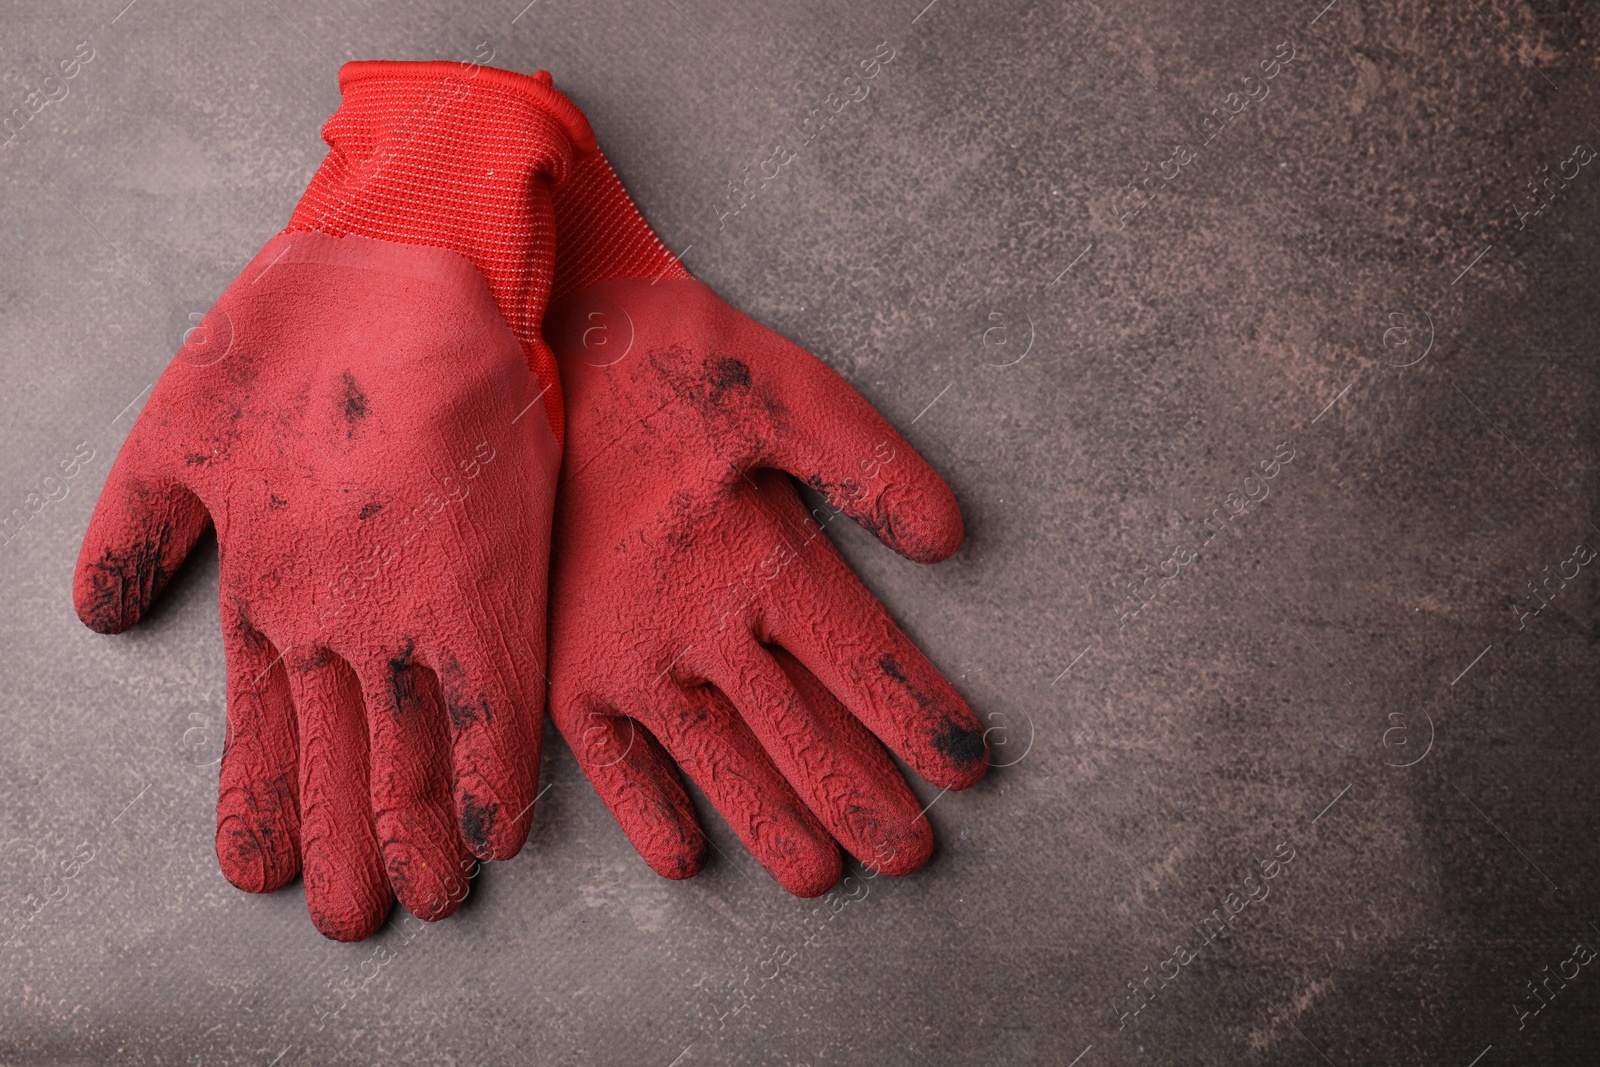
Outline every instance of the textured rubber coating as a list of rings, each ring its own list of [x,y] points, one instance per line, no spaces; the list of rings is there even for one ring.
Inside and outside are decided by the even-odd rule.
[[[915,870],[932,854],[932,830],[883,745],[936,785],[959,790],[979,780],[988,766],[985,734],[962,698],[903,634],[840,557],[824,531],[839,508],[914,561],[934,562],[956,551],[963,536],[959,510],[948,487],[860,395],[815,357],[735,311],[676,263],[644,221],[601,155],[556,194],[561,253],[546,331],[564,378],[568,430],[556,519],[551,594],[551,714],[593,784],[645,861],[668,878],[692,877],[705,863],[707,843],[675,767],[691,777],[761,863],[791,892],[806,897],[826,892],[842,871],[837,841],[866,865],[893,875]],[[818,490],[830,507],[808,513],[789,474]]]
[[[464,898],[474,858],[507,858],[520,848],[530,826],[540,749],[547,553],[559,450],[538,397],[543,389],[474,263],[449,250],[316,233],[286,233],[270,241],[227,290],[160,378],[113,467],[82,546],[74,584],[76,611],[91,629],[113,634],[137,623],[211,521],[219,541],[221,610],[228,671],[228,734],[220,774],[217,849],[223,872],[240,889],[270,892],[304,871],[307,906],[317,927],[332,939],[359,940],[379,927],[395,898],[425,920],[450,915]]]

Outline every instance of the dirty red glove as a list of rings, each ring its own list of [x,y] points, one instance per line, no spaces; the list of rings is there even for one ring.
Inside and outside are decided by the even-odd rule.
[[[688,773],[757,858],[785,888],[802,897],[824,893],[841,875],[838,842],[869,867],[897,875],[920,867],[931,853],[932,835],[920,805],[884,751],[884,743],[935,785],[958,789],[977,782],[987,767],[986,739],[970,709],[857,579],[823,532],[831,512],[808,513],[788,475],[799,477],[901,554],[924,563],[944,559],[962,542],[962,521],[950,489],[860,395],[815,357],[735,311],[684,271],[651,231],[600,153],[582,162],[556,196],[559,264],[545,333],[557,355],[566,393],[567,443],[556,516],[551,598],[551,714],[593,784],[645,861],[664,876],[685,879],[701,869],[708,845],[673,765]]]
[[[334,939],[362,939],[381,925],[395,897],[424,920],[450,915],[465,895],[471,856],[506,859],[520,848],[530,824],[540,746],[547,552],[562,413],[552,359],[538,332],[550,280],[553,234],[549,189],[593,143],[584,118],[543,79],[451,63],[354,63],[341,69],[342,104],[323,129],[331,149],[290,221],[233,282],[160,379],[114,466],[82,546],[73,593],[80,618],[94,630],[114,634],[136,623],[210,522],[216,523],[227,674],[227,743],[221,765],[216,851],[227,878],[249,892],[273,891],[304,868],[307,905],[317,928]]]

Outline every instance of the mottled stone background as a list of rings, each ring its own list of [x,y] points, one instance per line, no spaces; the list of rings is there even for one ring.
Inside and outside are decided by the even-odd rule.
[[[1596,358],[1600,166],[1577,162],[1600,144],[1595,6],[1506,0],[1051,3],[492,0],[487,3],[11,1],[0,16],[0,117],[73,55],[93,54],[0,151],[0,516],[14,516],[0,549],[0,1061],[9,1064],[1206,1064],[1587,1064],[1600,1062],[1600,966],[1580,962],[1600,941],[1596,599]],[[714,861],[690,883],[662,881],[638,859],[553,734],[533,834],[519,858],[490,868],[457,918],[418,931],[398,913],[372,942],[331,944],[307,921],[300,886],[250,898],[222,880],[211,845],[224,709],[214,547],[185,570],[152,619],[123,637],[97,637],[75,621],[67,593],[78,543],[113,456],[183,331],[281,225],[324,152],[317,129],[337,103],[336,66],[355,58],[468,59],[553,75],[588,113],[622,175],[666,241],[722,296],[838,367],[952,481],[971,531],[959,556],[934,568],[899,561],[854,527],[835,535],[867,581],[985,718],[999,766],[973,791],[945,796],[917,782],[940,840],[935,861],[909,878],[853,880],[827,903],[784,895],[709,812]],[[1294,859],[1186,966],[1164,963],[1276,848]],[[883,46],[894,58],[801,149],[796,129]],[[782,143],[799,155],[734,214],[729,194]],[[1239,113],[1203,148],[1202,120],[1233,92]],[[1146,1005],[1126,983],[1177,969]]]

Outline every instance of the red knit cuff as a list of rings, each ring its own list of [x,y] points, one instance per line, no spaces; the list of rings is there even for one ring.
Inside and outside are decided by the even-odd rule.
[[[485,278],[500,310],[548,391],[542,394],[551,425],[559,440],[563,428],[558,369],[539,333],[554,268],[556,232],[550,196],[580,164],[598,151],[591,128],[576,107],[551,85],[548,73],[531,76],[467,63],[366,61],[346,64],[340,71],[341,104],[322,129],[330,149],[289,221],[285,232],[305,231],[451,249],[470,260]]]
[[[573,166],[570,179],[553,193],[558,254],[551,297],[553,303],[592,285],[617,279],[680,280],[692,277],[651,228],[616,175],[602,151],[598,150]]]
[[[452,80],[517,96],[549,115],[561,125],[572,141],[575,156],[582,157],[596,150],[597,140],[585,116],[565,95],[555,89],[548,71],[542,70],[532,75],[464,62],[436,61],[395,61],[374,60],[346,62],[339,70],[339,83],[342,95],[353,85],[366,80],[381,79],[393,82],[406,81],[431,84]]]

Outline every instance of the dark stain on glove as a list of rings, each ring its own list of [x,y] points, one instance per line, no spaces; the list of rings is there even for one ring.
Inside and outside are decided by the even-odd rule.
[[[491,842],[499,810],[499,803],[483,803],[475,796],[466,793],[461,800],[461,824],[463,835],[475,855],[487,859],[492,853]]]
[[[395,714],[402,715],[409,705],[415,702],[417,695],[416,680],[413,673],[415,644],[414,639],[406,638],[397,655],[389,660],[390,688]]]
[[[343,377],[345,388],[343,399],[343,415],[347,425],[346,434],[347,438],[353,436],[356,427],[366,416],[368,412],[367,397],[357,384],[351,372],[345,370]]]

